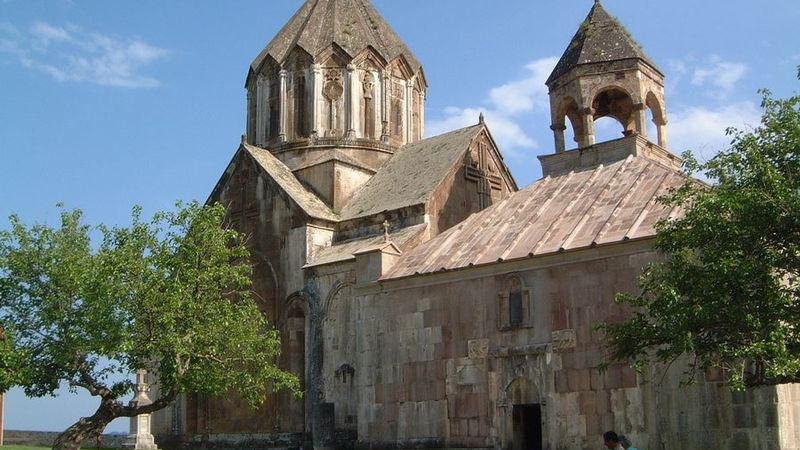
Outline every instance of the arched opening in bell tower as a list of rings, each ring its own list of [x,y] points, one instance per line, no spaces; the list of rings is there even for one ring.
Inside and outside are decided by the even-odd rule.
[[[584,133],[579,106],[573,98],[569,97],[564,100],[559,108],[552,128],[555,134],[557,151],[563,151],[567,148],[573,148],[573,143],[580,146]],[[572,142],[566,141],[567,136]]]
[[[667,125],[666,113],[662,104],[662,103],[652,91],[646,95],[645,105],[649,111],[650,121],[648,125],[648,135],[651,141],[655,142],[663,148],[666,148],[666,123]]]
[[[634,104],[630,95],[624,89],[617,87],[610,87],[601,91],[594,97],[591,107],[595,124],[595,130],[596,142],[601,142],[631,135],[635,131],[634,114]],[[622,130],[621,135],[617,133],[618,129],[609,120],[601,120],[605,118],[612,119],[622,126]]]

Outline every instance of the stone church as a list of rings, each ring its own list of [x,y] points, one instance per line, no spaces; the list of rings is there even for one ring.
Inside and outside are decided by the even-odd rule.
[[[599,323],[624,319],[629,310],[613,301],[616,292],[635,292],[641,268],[658,257],[653,248],[656,221],[682,214],[661,205],[656,198],[684,182],[678,157],[669,151],[663,74],[623,27],[597,0],[548,80],[555,147],[552,154],[540,156],[544,177],[520,191],[483,117],[472,126],[425,138],[425,102],[429,90],[422,64],[368,0],[307,0],[248,68],[246,134],[208,200],[228,205],[231,221],[249,236],[253,255],[255,296],[266,317],[280,330],[284,344],[280,364],[300,377],[306,394],[302,400],[277,392],[256,412],[237,397],[185,396],[152,419],[160,441],[178,440],[188,447],[279,448],[364,448],[601,449],[601,432],[612,429],[627,435],[642,449],[797,449],[800,445],[800,392],[791,385],[732,394],[717,373],[707,373],[695,387],[680,386],[681,367],[672,367],[658,382],[646,383],[629,367],[617,364],[604,373],[595,369],[605,358],[604,337],[593,328]],[[605,116],[617,120],[625,131],[619,139],[596,143],[594,121]]]

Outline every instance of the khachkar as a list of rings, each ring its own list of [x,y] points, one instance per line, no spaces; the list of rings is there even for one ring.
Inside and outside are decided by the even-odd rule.
[[[151,433],[151,414],[142,414],[131,418],[129,435],[123,444],[123,448],[137,450],[159,450],[154,441],[154,437]],[[140,370],[137,374],[136,392],[131,402],[131,406],[145,406],[153,403],[148,394],[150,387],[146,380],[146,370]]]

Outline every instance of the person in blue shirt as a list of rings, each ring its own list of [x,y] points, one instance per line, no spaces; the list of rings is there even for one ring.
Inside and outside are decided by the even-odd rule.
[[[630,440],[625,436],[620,434],[619,439],[620,443],[624,449],[629,450],[638,450],[637,448],[633,447],[633,446]]]

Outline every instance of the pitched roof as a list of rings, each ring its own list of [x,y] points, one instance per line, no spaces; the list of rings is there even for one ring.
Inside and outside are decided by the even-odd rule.
[[[590,169],[542,179],[498,204],[472,216],[465,221],[403,255],[386,278],[396,278],[526,258],[655,236],[655,225],[660,219],[680,215],[681,210],[666,207],[656,200],[671,188],[681,185],[686,179],[679,171],[643,157],[630,156],[625,159]]]
[[[281,64],[295,46],[299,46],[311,55],[316,56],[332,44],[336,44],[353,58],[369,46],[378,52],[386,61],[390,61],[402,55],[415,73],[421,66],[416,57],[371,3],[370,0],[307,0],[297,12],[253,62],[251,68],[256,71],[268,55]]]
[[[328,221],[338,221],[339,217],[321,200],[315,195],[305,188],[293,174],[290,169],[274,156],[269,151],[265,149],[247,144],[243,144],[239,149],[248,153],[259,165],[289,196],[307,215],[311,217]]]
[[[597,0],[589,14],[576,33],[546,83],[548,84],[578,65],[637,58],[642,60],[658,71],[657,67],[619,21],[609,14]]]
[[[447,173],[468,149],[471,142],[485,126],[479,124],[406,145],[375,174],[355,195],[341,211],[342,221],[425,203],[444,179]]]
[[[346,261],[355,259],[355,254],[360,253],[378,248],[383,248],[386,244],[384,235],[379,235],[339,243],[332,246],[318,250],[314,255],[313,260],[303,267],[306,268]],[[419,224],[397,230],[389,235],[390,242],[401,248],[408,242],[426,229],[427,224]]]

